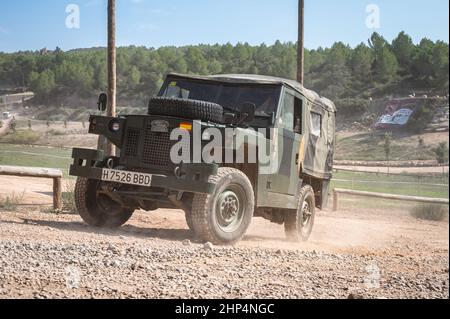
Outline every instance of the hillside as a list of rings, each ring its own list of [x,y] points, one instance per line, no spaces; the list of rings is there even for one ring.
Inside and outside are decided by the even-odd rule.
[[[402,32],[390,43],[375,32],[368,41],[353,48],[338,41],[330,48],[320,48],[316,50],[305,50],[305,86],[335,101],[341,113],[352,114],[356,112],[364,112],[370,98],[382,98],[386,96],[407,96],[413,92],[444,96],[448,94],[449,45],[441,41],[434,42],[425,38],[417,44],[413,43],[411,37]],[[157,49],[141,47],[122,47],[117,50],[119,106],[128,107],[144,106],[150,96],[157,92],[166,74],[170,72],[202,74],[250,73],[278,76],[291,79],[296,78],[296,43],[282,43],[278,41],[274,44],[254,46],[247,44],[203,45],[180,47],[162,47]],[[72,107],[86,107],[94,104],[99,91],[105,91],[107,84],[106,51],[99,48],[65,51],[58,49],[52,51],[45,49],[38,52],[20,52],[12,54],[0,54],[0,96],[2,88],[29,89],[37,94],[31,105],[38,105]]]
[[[337,160],[367,160],[382,161],[386,159],[384,148],[385,131],[374,131],[374,126],[385,110],[386,104],[391,98],[427,95],[426,103],[420,105],[409,126],[392,132],[391,160],[432,160],[436,158],[435,149],[442,143],[448,144],[448,134],[448,128],[449,48],[447,43],[425,39],[416,44],[402,31],[390,44],[377,33],[373,34],[366,44],[362,43],[354,48],[338,42],[331,47],[305,51],[305,86],[335,101],[338,109],[337,127],[338,131]],[[26,131],[20,138],[8,137],[7,141],[54,146],[77,146],[84,143],[85,127],[89,114],[94,113],[98,93],[106,89],[106,50],[98,48],[64,51],[59,49],[9,54],[0,53],[0,95],[29,90],[35,92],[35,98],[10,108],[19,118],[18,129]],[[294,78],[296,71],[296,44],[276,42],[272,45],[252,46],[248,44],[205,45],[161,48],[127,47],[118,48],[118,98],[119,112],[123,114],[144,114],[149,97],[156,93],[167,73],[171,72],[205,74],[230,73],[252,73]],[[91,137],[88,144],[95,146],[95,138]],[[69,129],[63,125],[64,121],[69,122]]]

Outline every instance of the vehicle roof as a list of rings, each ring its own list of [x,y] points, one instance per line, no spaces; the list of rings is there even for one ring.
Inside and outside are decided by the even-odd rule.
[[[241,83],[246,84],[250,83],[259,84],[285,85],[293,89],[307,98],[312,101],[319,104],[329,111],[336,112],[336,105],[330,100],[321,96],[315,92],[306,88],[301,84],[299,82],[278,77],[260,75],[240,74],[229,74],[205,76],[189,75],[174,73],[172,73],[167,76],[189,79],[208,81],[215,81],[223,83]]]

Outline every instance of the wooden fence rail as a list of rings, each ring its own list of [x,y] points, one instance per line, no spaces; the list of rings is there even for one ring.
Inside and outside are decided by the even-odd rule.
[[[450,200],[446,199],[432,198],[423,197],[409,196],[389,194],[368,192],[362,191],[357,191],[337,188],[333,190],[333,211],[338,211],[338,206],[339,194],[345,194],[355,196],[369,197],[376,198],[402,201],[415,202],[426,203],[448,205]]]
[[[63,174],[61,170],[45,168],[32,168],[26,167],[4,166],[0,166],[0,175],[16,176],[23,177],[49,178],[53,179],[53,208],[56,210],[62,210],[62,180]]]

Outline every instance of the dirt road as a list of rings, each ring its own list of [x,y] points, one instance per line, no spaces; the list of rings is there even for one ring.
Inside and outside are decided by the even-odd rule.
[[[162,210],[151,213],[137,212],[129,223],[117,231],[98,230],[84,225],[78,216],[46,213],[44,207],[25,207],[15,212],[0,211],[0,298],[69,298],[73,297],[90,298],[288,298],[346,298],[353,293],[369,298],[449,298],[449,231],[448,222],[428,222],[414,219],[405,210],[349,209],[335,213],[320,211],[313,235],[309,243],[291,243],[284,241],[283,227],[255,218],[246,238],[234,247],[212,247],[196,241],[187,229],[182,212]],[[23,198],[34,204],[51,203],[51,184],[41,180],[27,180],[28,189]],[[7,191],[6,182],[12,190],[17,181],[0,177],[0,195]]]

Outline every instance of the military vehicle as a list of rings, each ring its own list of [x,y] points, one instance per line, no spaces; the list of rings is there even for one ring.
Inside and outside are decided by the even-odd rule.
[[[128,221],[135,210],[153,211],[160,208],[184,210],[188,227],[201,239],[214,244],[232,244],[244,237],[253,217],[260,217],[284,226],[287,238],[294,241],[306,241],[310,237],[314,224],[316,208],[326,207],[332,171],[335,142],[335,123],[336,109],[334,103],[305,88],[298,82],[274,77],[251,75],[192,76],[169,73],[158,95],[150,100],[147,115],[90,116],[89,133],[103,136],[118,148],[117,156],[106,156],[102,150],[74,149],[70,174],[78,177],[75,192],[76,206],[81,217],[87,224],[99,227],[119,227]],[[174,150],[175,145],[182,143],[189,149],[201,148],[211,141],[210,130],[225,135],[231,130],[232,145],[224,143],[221,149],[214,148],[209,153],[216,161],[194,159],[195,151],[184,154],[183,150]],[[190,136],[194,135],[195,126],[201,135],[201,141],[193,139],[186,142],[172,136],[173,130],[180,130]],[[256,160],[251,160],[250,150],[261,147],[265,142],[267,159],[263,162],[258,151]],[[107,100],[106,94],[99,97],[99,108],[105,111]],[[177,162],[172,159],[183,154],[184,160]],[[238,132],[245,134],[246,138],[237,138]],[[238,160],[239,151],[245,152]]]

